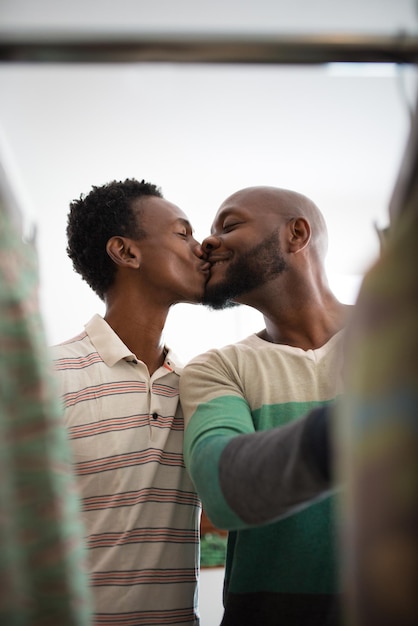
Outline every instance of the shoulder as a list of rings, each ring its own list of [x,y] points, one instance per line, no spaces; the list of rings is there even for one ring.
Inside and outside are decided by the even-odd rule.
[[[212,371],[218,375],[222,375],[222,372],[229,376],[237,376],[241,377],[254,370],[263,360],[277,357],[277,352],[280,352],[280,347],[260,339],[256,334],[253,334],[233,344],[229,344],[221,348],[213,349],[199,355],[190,360],[183,370],[182,379],[186,380],[190,377],[201,376],[208,376]]]
[[[79,362],[80,363],[86,358],[94,352],[96,352],[86,331],[82,331],[81,333],[72,338],[49,347],[49,351],[53,366],[57,370],[67,369],[71,363]]]
[[[238,359],[240,354],[244,354],[256,349],[257,341],[260,341],[256,335],[250,335],[250,336],[237,342],[226,345],[220,348],[213,348],[192,358],[184,367],[184,371],[189,371],[204,366],[215,363],[222,363],[233,362]]]
[[[253,335],[243,340],[217,349],[212,349],[195,357],[186,365],[180,378],[180,396],[185,403],[190,399],[193,404],[201,403],[204,399],[208,400],[214,397],[225,396],[242,396],[244,384],[250,379],[256,368],[250,354],[258,352],[253,345]]]

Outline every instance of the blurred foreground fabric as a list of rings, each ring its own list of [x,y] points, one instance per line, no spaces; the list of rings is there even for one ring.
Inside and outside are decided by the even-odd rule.
[[[0,197],[0,624],[7,626],[86,626],[90,623],[90,600],[87,577],[84,568],[84,553],[81,528],[78,515],[78,499],[75,493],[66,434],[61,423],[61,407],[53,389],[43,329],[38,309],[38,277],[36,253],[33,244],[24,243],[9,209]]]
[[[343,586],[346,592],[346,623],[350,626],[416,626],[418,622],[418,206],[411,200],[391,227],[386,245],[380,259],[365,277],[356,306],[347,345],[347,378],[348,397],[340,412],[337,431],[339,468],[341,479],[348,483],[341,512],[341,538]]]

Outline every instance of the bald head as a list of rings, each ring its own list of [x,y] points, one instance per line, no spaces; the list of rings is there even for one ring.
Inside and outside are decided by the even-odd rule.
[[[316,251],[322,261],[325,257],[328,243],[327,228],[322,214],[314,202],[304,195],[294,191],[270,186],[254,186],[239,190],[227,198],[220,207],[218,213],[227,207],[239,204],[245,203],[246,207],[260,215],[276,214],[279,219],[303,218],[309,223],[311,230],[310,247]]]

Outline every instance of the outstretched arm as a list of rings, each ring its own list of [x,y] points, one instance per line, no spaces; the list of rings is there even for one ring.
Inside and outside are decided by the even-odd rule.
[[[305,417],[284,426],[277,427],[272,430],[245,435],[240,435],[232,439],[223,450],[219,464],[219,482],[226,502],[242,521],[250,525],[266,523],[293,512],[328,494],[331,484],[329,433],[329,425],[331,406],[327,405],[313,410]]]
[[[309,415],[267,431],[255,432],[253,417],[237,381],[233,377],[224,361],[213,354],[210,359],[202,357],[186,367],[181,379],[181,399],[186,422],[184,453],[186,465],[208,516],[216,527],[232,530],[270,522],[295,511],[317,499],[328,495],[331,488],[329,473],[329,451],[328,434],[330,409],[325,408],[315,409]]]

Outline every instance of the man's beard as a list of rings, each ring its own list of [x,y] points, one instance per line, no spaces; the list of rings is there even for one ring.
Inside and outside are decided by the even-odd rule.
[[[233,307],[239,305],[234,300],[240,296],[266,284],[287,269],[287,265],[281,252],[276,231],[261,242],[229,264],[223,280],[212,286],[207,284],[203,300],[203,304],[217,310]]]

